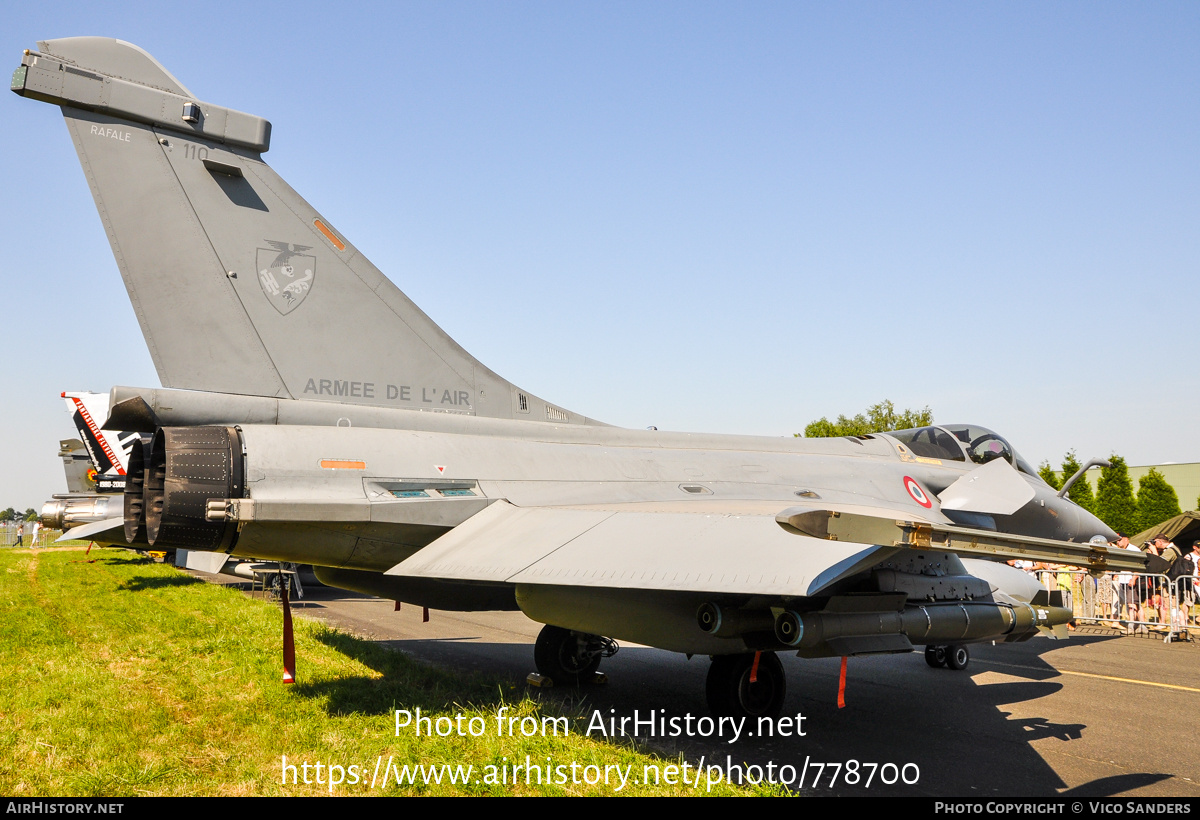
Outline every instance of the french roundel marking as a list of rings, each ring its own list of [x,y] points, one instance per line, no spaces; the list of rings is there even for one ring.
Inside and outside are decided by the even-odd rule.
[[[932,502],[921,487],[916,480],[906,475],[903,480],[906,488],[909,494],[917,503],[926,508],[931,508]]]

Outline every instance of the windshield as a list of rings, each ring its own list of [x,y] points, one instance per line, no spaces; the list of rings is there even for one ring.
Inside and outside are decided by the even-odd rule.
[[[959,461],[969,460],[981,465],[1000,458],[1015,466],[1018,470],[1032,476],[1037,476],[1036,472],[1015,450],[1005,439],[989,429],[971,425],[953,424],[894,431],[887,434],[907,446],[914,456]]]
[[[997,458],[1003,458],[1022,472],[1036,477],[1037,473],[1015,450],[1003,437],[988,429],[971,425],[945,425],[944,429],[961,442],[969,458],[977,464],[985,464]]]
[[[919,457],[942,459],[960,461],[966,461],[963,452],[952,437],[944,430],[937,427],[925,427],[913,429],[890,432],[887,434],[905,444],[913,454]]]

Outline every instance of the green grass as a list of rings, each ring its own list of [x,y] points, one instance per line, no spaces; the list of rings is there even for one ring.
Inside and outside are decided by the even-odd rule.
[[[539,703],[509,682],[454,675],[310,621],[296,618],[296,646],[301,682],[288,687],[281,682],[280,608],[229,588],[205,584],[177,570],[122,550],[0,550],[0,757],[0,793],[12,796],[256,795],[329,794],[328,776],[317,784],[315,767],[309,770],[310,783],[282,783],[284,755],[302,781],[301,763],[339,764],[346,770],[334,794],[612,794],[613,785],[511,783],[473,782],[466,784],[369,785],[375,767],[444,764],[473,766],[474,780],[486,777],[484,766],[526,761],[556,765],[632,766],[632,778],[640,779],[645,766],[674,764],[627,745],[593,740],[581,734],[586,722],[555,702]],[[416,710],[431,717],[481,717],[489,727],[480,737],[419,737],[406,728],[396,735],[394,709]],[[496,712],[506,706],[509,715],[572,718],[570,736],[499,737],[494,730]],[[629,783],[621,794],[697,794],[693,786],[641,786]],[[721,785],[713,794],[757,793]],[[351,765],[358,766],[359,783],[351,783]]]

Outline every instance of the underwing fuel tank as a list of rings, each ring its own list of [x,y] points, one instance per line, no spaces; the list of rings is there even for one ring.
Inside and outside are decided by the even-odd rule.
[[[696,622],[702,632],[717,638],[738,640],[753,650],[793,650],[803,657],[842,656],[912,651],[914,645],[959,644],[991,640],[1018,643],[1040,633],[1061,637],[1061,629],[1073,618],[1070,597],[1059,591],[1050,592],[1040,586],[1028,600],[993,589],[976,599],[941,600],[914,598],[904,593],[861,593],[831,597],[816,608],[803,611],[783,610],[750,610],[724,607],[708,601],[696,612]],[[959,576],[958,582],[988,585],[977,577]]]
[[[883,651],[909,652],[914,645],[943,644],[959,644],[992,639],[1019,640],[1036,635],[1039,629],[1049,629],[1066,624],[1073,616],[1069,609],[1029,603],[1005,603],[989,601],[963,601],[906,607],[896,612],[830,612],[802,613],[783,611],[775,621],[775,635],[780,643],[799,652],[802,656],[867,654]]]
[[[914,645],[949,645],[991,640],[1018,643],[1040,633],[1063,637],[1062,629],[1073,617],[1069,592],[1049,591],[1021,570],[999,562],[977,559],[961,559],[954,553],[921,550],[885,558],[860,578],[854,587],[828,597],[797,599],[797,609],[728,607],[713,601],[706,602],[696,611],[695,622],[703,633],[720,639],[740,641],[753,650],[793,650],[803,657],[868,654],[911,651]]]

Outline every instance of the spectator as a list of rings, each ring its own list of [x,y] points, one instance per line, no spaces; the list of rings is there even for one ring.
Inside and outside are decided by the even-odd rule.
[[[1137,588],[1133,574],[1129,572],[1122,572],[1114,576],[1117,594],[1117,611],[1116,616],[1125,618],[1122,624],[1126,631],[1132,633],[1136,627],[1136,623],[1141,620],[1138,602]],[[1118,533],[1118,539],[1112,543],[1115,548],[1141,552],[1131,544],[1127,535],[1123,533]]]
[[[1177,579],[1178,591],[1183,610],[1183,618],[1186,626],[1192,619],[1192,610],[1196,603],[1196,593],[1197,583],[1200,578],[1200,539],[1193,542],[1191,551],[1180,558],[1179,562],[1187,571],[1181,572]]]
[[[1173,564],[1181,555],[1181,551],[1164,535],[1157,535],[1154,540],[1154,554],[1160,557],[1169,564]]]

